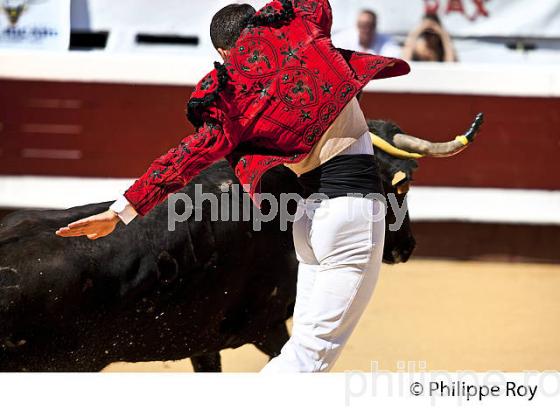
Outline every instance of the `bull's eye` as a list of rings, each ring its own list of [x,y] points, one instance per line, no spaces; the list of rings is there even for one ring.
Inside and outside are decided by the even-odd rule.
[[[401,184],[407,177],[405,172],[400,170],[395,173],[391,182],[392,186],[397,186]]]

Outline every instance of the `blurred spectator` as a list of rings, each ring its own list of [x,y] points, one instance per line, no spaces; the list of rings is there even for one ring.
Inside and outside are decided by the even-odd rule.
[[[377,32],[378,17],[376,13],[370,10],[363,10],[359,15],[357,21],[357,27],[358,31],[357,36],[347,36],[339,41],[341,47],[348,49],[382,55],[392,57],[400,57],[401,51],[400,47],[396,44],[390,36],[383,34]]]
[[[416,61],[439,62],[454,62],[458,61],[450,35],[443,27],[437,15],[433,14],[427,14],[417,28],[410,32],[405,42],[403,53],[404,60]]]

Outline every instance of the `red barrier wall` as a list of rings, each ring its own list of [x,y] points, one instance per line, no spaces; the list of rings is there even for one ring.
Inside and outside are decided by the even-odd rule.
[[[142,173],[151,160],[178,142],[181,137],[192,130],[184,115],[185,103],[192,89],[188,87],[0,80],[0,174],[64,175],[110,177],[133,177]],[[437,140],[447,139],[465,130],[477,112],[484,111],[487,119],[483,131],[475,145],[460,156],[449,159],[423,159],[415,180],[418,185],[552,189],[560,189],[560,183],[555,177],[560,172],[560,99],[458,95],[366,93],[361,101],[367,118],[392,119],[410,134]],[[38,150],[72,150],[81,159],[49,159],[28,157],[44,155]]]

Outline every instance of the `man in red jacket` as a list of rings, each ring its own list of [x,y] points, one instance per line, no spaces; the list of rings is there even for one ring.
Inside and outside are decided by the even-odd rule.
[[[220,158],[226,157],[257,204],[260,177],[271,168],[283,163],[297,174],[306,196],[298,204],[298,218],[293,225],[294,242],[299,263],[297,294],[291,338],[283,348],[281,355],[271,360],[263,370],[273,372],[313,372],[330,370],[364,310],[374,290],[381,262],[384,238],[384,205],[371,194],[383,193],[366,122],[355,95],[371,80],[406,74],[410,69],[404,61],[337,49],[331,43],[332,14],[328,0],[276,0],[257,12],[250,5],[230,5],[219,11],[213,18],[210,30],[213,44],[224,61],[199,82],[188,104],[187,114],[197,131],[182,140],[180,144],[153,162],[145,173],[105,212],[70,224],[56,231],[59,236],[81,236],[96,239],[110,234],[121,219],[126,225],[138,215],[144,215],[174,192],[182,188],[199,172]]]

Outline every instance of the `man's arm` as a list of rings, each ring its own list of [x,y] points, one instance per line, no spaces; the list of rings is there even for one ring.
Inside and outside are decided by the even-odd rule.
[[[214,121],[204,123],[195,134],[189,136],[182,140],[180,144],[164,155],[153,161],[148,170],[123,194],[139,215],[145,215],[154,207],[165,200],[169,194],[177,191],[182,188],[199,173],[217,160],[231,153],[237,144],[232,141],[228,132],[224,132],[224,124]]]
[[[219,159],[232,152],[237,144],[231,139],[221,124],[213,121],[205,123],[196,133],[184,138],[179,145],[154,161],[145,173],[124,193],[124,199],[118,200],[107,211],[72,223],[56,231],[57,235],[65,237],[80,236],[86,236],[91,239],[96,239],[108,235],[113,231],[120,220],[126,223],[127,219],[137,214],[144,215],[157,205],[165,200],[169,194],[175,192],[183,187],[201,171]]]

